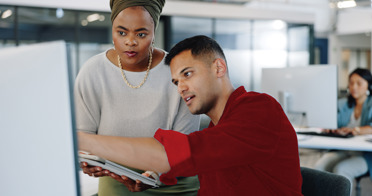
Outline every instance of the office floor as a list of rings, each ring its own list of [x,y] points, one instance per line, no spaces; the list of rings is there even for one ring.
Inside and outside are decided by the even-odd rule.
[[[300,165],[306,167],[313,168],[314,165],[317,160],[321,157],[324,152],[323,151],[307,149],[301,149],[299,150],[300,156]],[[372,192],[372,182],[370,178],[364,178],[360,181],[361,187],[361,196],[370,196]],[[355,196],[355,187],[353,187],[353,189],[352,196]]]
[[[84,174],[81,171],[80,176],[81,186],[81,190],[82,196],[91,196],[97,193],[98,187],[98,179],[89,176]],[[323,152],[318,150],[302,149],[299,150],[300,156],[300,162],[301,166],[312,168],[317,160],[319,159]],[[372,182],[370,178],[364,178],[361,180],[361,184],[362,196],[367,196],[371,195],[372,191]],[[353,187],[353,191],[352,196],[355,196],[355,187]]]

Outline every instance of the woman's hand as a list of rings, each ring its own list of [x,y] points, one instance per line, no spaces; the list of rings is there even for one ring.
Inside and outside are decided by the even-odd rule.
[[[151,186],[143,183],[141,181],[137,180],[135,181],[125,176],[124,175],[120,176],[114,173],[110,173],[110,176],[114,179],[123,184],[127,187],[129,191],[134,192],[141,192],[146,190],[150,188],[151,188]],[[152,178],[154,178],[151,176],[147,173],[143,173],[142,175]]]
[[[82,162],[81,161],[80,166],[82,169],[83,173],[90,175],[88,176],[99,177],[106,176],[110,175],[110,172],[107,170],[102,170],[102,168],[97,166],[89,166],[86,162]]]

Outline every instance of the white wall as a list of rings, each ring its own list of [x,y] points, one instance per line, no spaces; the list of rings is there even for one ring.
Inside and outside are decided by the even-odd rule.
[[[338,15],[337,24],[337,34],[343,35],[346,34],[356,34],[361,33],[372,32],[372,9],[370,8],[354,8],[352,9],[345,9],[340,11]]]
[[[347,85],[348,81],[347,82],[348,75],[356,66],[355,61],[353,64],[353,59],[350,59],[350,63],[349,67],[344,67],[343,61],[342,50],[345,49],[355,49],[370,50],[371,46],[371,37],[364,34],[359,34],[341,35],[333,34],[329,36],[329,64],[335,64],[339,66],[339,70],[338,74],[339,78],[339,88],[345,89]],[[364,57],[365,59],[368,57]]]
[[[372,35],[371,37],[372,29],[372,8],[352,8],[350,9],[343,9],[339,11],[337,21],[337,27],[335,32],[329,36],[329,61],[333,64],[342,65],[342,57],[341,53],[343,49],[349,48],[352,49],[356,49],[371,50],[372,40]],[[345,81],[340,84],[345,86]]]

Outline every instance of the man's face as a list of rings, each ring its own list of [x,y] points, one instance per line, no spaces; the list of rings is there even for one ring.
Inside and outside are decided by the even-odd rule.
[[[207,114],[213,109],[216,104],[218,94],[216,89],[217,87],[217,79],[216,75],[213,71],[213,65],[209,65],[205,62],[197,59],[193,57],[190,50],[187,50],[180,53],[174,57],[170,63],[170,67],[172,76],[172,82],[178,87],[178,91],[183,99],[186,103],[189,109],[192,114]]]

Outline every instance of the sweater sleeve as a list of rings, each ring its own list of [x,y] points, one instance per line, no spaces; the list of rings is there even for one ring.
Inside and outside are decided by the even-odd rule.
[[[96,83],[92,80],[92,76],[96,75],[90,73],[91,71],[88,66],[83,66],[77,77],[75,81],[74,88],[74,102],[75,108],[76,122],[77,130],[86,132],[96,134],[98,129],[100,118],[100,105],[99,107],[100,91],[96,91],[97,87],[93,85]]]

